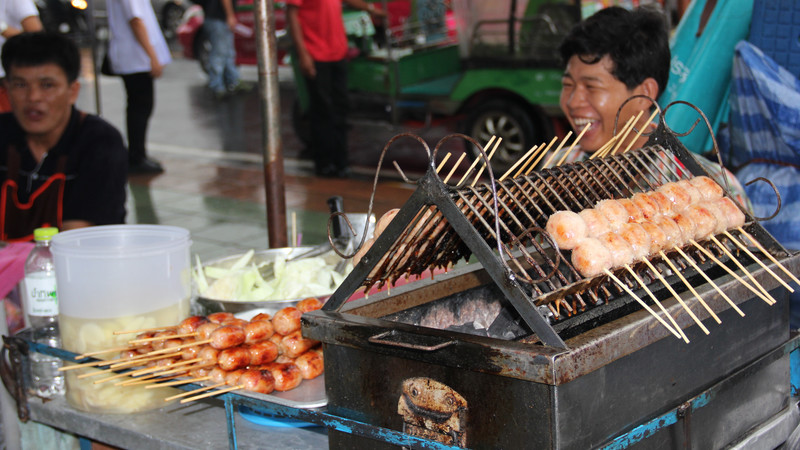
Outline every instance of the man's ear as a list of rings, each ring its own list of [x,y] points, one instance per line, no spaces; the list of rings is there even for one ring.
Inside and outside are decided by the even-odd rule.
[[[639,86],[637,90],[639,91],[638,94],[646,95],[656,101],[660,93],[657,81],[654,78],[650,77],[644,80]]]
[[[69,87],[71,104],[73,104],[74,105],[77,101],[80,90],[80,82],[76,79]]]

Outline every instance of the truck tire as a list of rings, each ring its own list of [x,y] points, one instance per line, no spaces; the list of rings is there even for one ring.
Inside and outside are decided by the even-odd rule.
[[[491,164],[495,177],[499,177],[507,170],[534,145],[539,144],[542,140],[547,138],[546,121],[544,115],[532,112],[522,107],[515,101],[503,99],[494,99],[479,104],[470,111],[463,128],[463,133],[475,139],[485,146],[493,135],[503,140],[492,158]],[[471,143],[467,142],[466,147],[468,154],[478,158],[481,152]]]

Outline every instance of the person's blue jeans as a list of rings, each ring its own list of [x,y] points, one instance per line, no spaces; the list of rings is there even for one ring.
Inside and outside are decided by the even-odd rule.
[[[239,73],[235,63],[235,56],[234,37],[232,32],[225,21],[216,19],[206,19],[203,26],[204,31],[207,33],[211,46],[209,57],[209,80],[208,85],[211,90],[216,93],[222,93],[238,84],[240,79]]]

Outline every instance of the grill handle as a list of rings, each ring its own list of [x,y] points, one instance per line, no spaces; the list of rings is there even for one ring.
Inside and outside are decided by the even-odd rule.
[[[436,351],[456,343],[456,341],[451,339],[433,336],[427,336],[409,333],[404,333],[398,330],[391,330],[370,337],[368,340],[370,343],[430,352]]]

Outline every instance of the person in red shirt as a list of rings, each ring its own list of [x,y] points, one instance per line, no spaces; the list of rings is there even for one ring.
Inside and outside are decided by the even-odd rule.
[[[287,0],[287,18],[300,69],[304,77],[309,94],[309,116],[311,128],[311,150],[315,165],[315,172],[318,176],[343,178],[349,176],[346,117],[349,105],[347,90],[347,67],[345,59],[348,46],[342,15],[342,1],[356,9],[366,11],[375,16],[382,17],[386,14],[363,0]]]

